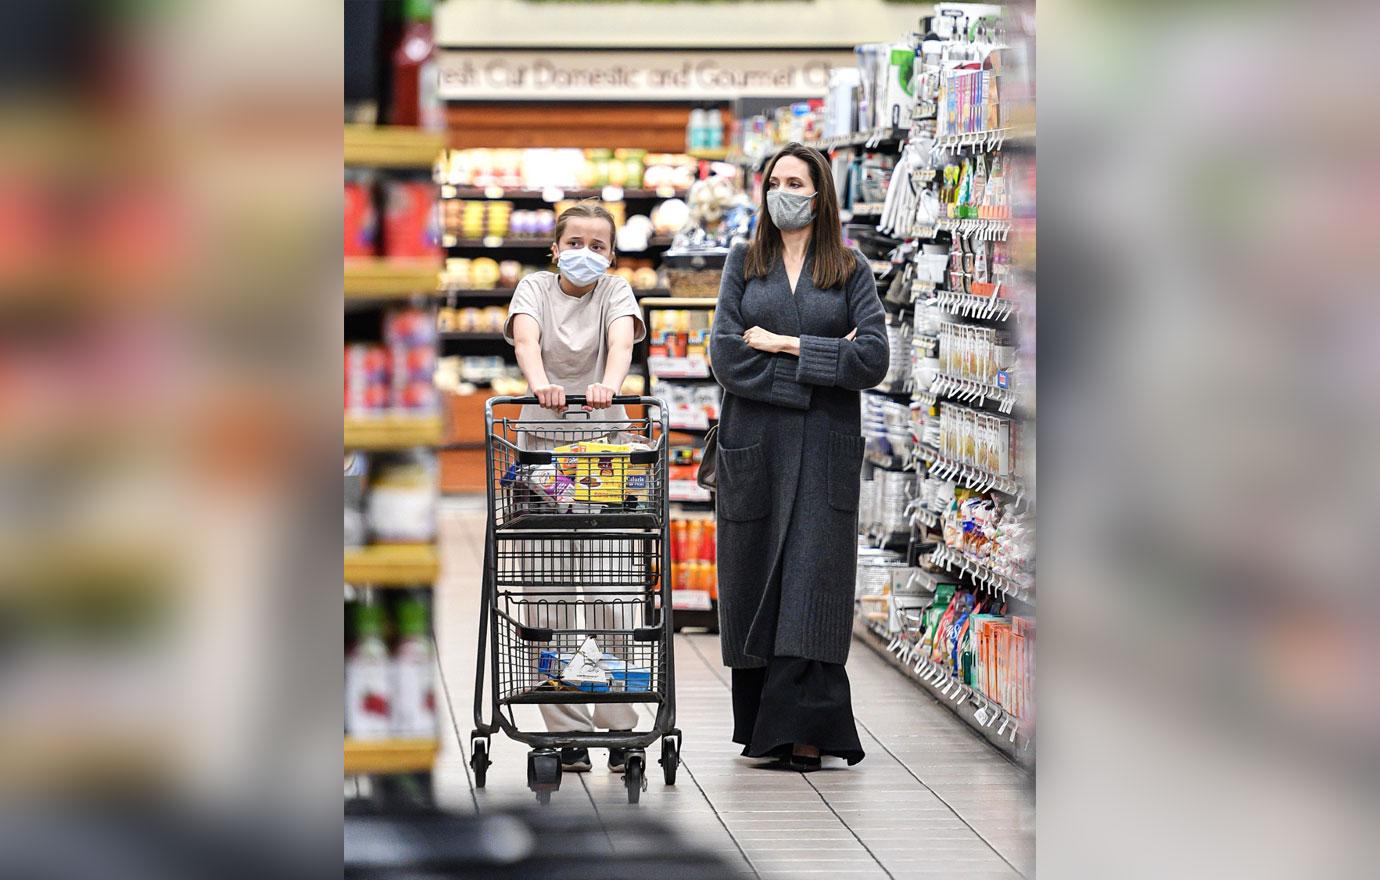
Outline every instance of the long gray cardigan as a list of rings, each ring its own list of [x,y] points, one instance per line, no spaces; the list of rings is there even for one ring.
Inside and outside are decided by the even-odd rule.
[[[722,655],[726,665],[737,668],[762,667],[772,656],[792,656],[843,664],[849,651],[856,571],[857,513],[864,440],[860,433],[860,390],[879,384],[888,369],[889,349],[884,313],[870,266],[861,253],[853,251],[858,264],[843,289],[819,290],[812,281],[813,249],[808,253],[793,294],[782,262],[767,277],[744,281],[743,268],[747,244],[734,245],[725,264],[711,341],[712,369],[725,392],[718,435],[717,544]],[[800,337],[800,357],[751,349],[741,337],[754,324],[777,334]],[[843,339],[856,326],[856,339]]]

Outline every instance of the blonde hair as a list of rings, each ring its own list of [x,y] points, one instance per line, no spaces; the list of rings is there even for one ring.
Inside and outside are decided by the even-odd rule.
[[[557,220],[555,227],[555,240],[558,245],[563,234],[568,221],[573,218],[588,218],[605,220],[609,225],[610,231],[610,248],[613,248],[613,238],[616,237],[617,229],[614,217],[603,205],[600,201],[590,198],[575,203],[562,212]]]

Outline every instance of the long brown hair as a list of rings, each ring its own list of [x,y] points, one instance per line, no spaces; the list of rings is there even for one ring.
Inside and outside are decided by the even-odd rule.
[[[811,246],[813,250],[812,280],[817,288],[825,290],[843,287],[856,268],[856,261],[852,253],[843,245],[838,200],[828,160],[818,150],[793,141],[781,148],[770,160],[763,175],[763,185],[756,230],[745,258],[744,273],[746,278],[766,277],[782,258],[782,234],[771,218],[766,197],[773,168],[783,156],[794,156],[807,164],[817,194],[814,198],[814,215],[811,226]]]

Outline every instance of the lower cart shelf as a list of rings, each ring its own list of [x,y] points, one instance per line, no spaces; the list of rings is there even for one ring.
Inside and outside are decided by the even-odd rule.
[[[429,772],[434,764],[438,748],[437,740],[359,740],[346,737],[344,741],[344,775],[378,775],[423,772]]]
[[[908,662],[889,648],[890,638],[879,626],[855,618],[853,629],[854,638],[866,645],[927,691],[933,697],[964,721],[986,740],[1020,765],[1028,768],[1033,766],[1035,757],[1032,739],[1026,731],[1020,730],[1015,720],[994,704],[967,686],[948,678],[930,676],[923,660],[918,673],[914,662]]]

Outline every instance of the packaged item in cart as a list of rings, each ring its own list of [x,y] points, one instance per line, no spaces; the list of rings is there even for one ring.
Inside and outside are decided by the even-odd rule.
[[[630,498],[646,499],[650,483],[650,465],[630,463],[629,453],[648,449],[645,444],[583,441],[556,447],[555,452],[560,470],[575,481],[573,500],[580,502],[621,505]]]
[[[554,506],[558,512],[569,512],[572,506],[574,491],[574,480],[561,471],[555,464],[530,466],[524,469],[523,482],[536,493],[543,506]]]
[[[607,688],[609,673],[603,662],[603,655],[596,639],[592,636],[587,638],[581,647],[566,665],[561,674],[561,679],[566,682],[580,686],[602,684]]]

